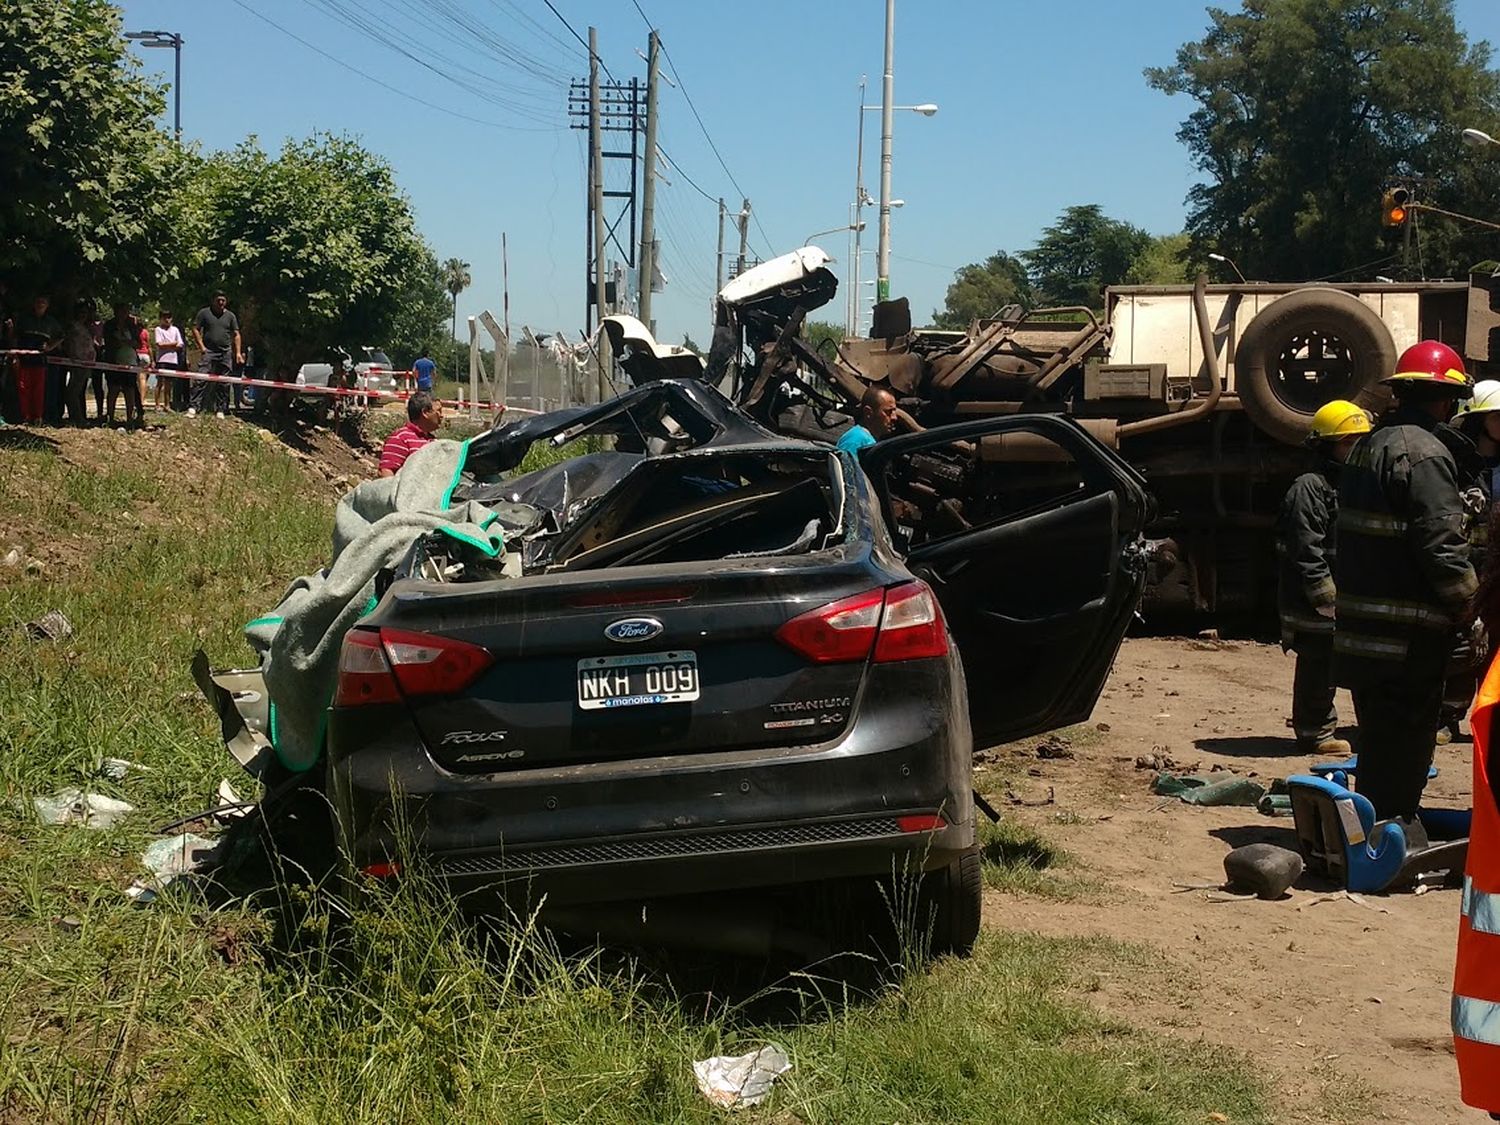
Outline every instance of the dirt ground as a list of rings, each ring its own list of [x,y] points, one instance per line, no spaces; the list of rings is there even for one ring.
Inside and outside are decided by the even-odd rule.
[[[1071,731],[1073,758],[1037,758],[1033,741],[999,753],[1032,758],[1008,789],[1022,801],[1044,800],[1051,786],[1056,803],[1039,807],[1002,805],[1002,813],[1034,827],[1078,860],[1082,877],[1098,877],[1100,888],[1063,901],[987,891],[986,924],[1058,935],[1100,934],[1161,949],[1165,979],[1155,988],[1137,974],[1101,980],[1096,1002],[1129,1022],[1248,1051],[1278,1086],[1284,1121],[1383,1120],[1463,1123],[1488,1119],[1461,1105],[1448,1026],[1450,988],[1459,906],[1457,889],[1325,901],[1328,889],[1305,876],[1282,902],[1224,901],[1216,892],[1173,887],[1223,880],[1222,858],[1233,846],[1261,840],[1296,847],[1290,818],[1266,818],[1251,808],[1201,808],[1163,800],[1148,789],[1155,772],[1135,767],[1135,757],[1155,752],[1207,771],[1217,765],[1266,780],[1305,770],[1311,761],[1296,752],[1287,723],[1293,660],[1271,644],[1152,638],[1127,640],[1090,723]],[[1428,787],[1425,805],[1468,807],[1471,750],[1466,738],[1436,752],[1440,774]],[[1352,705],[1340,692],[1340,717],[1352,721]]]

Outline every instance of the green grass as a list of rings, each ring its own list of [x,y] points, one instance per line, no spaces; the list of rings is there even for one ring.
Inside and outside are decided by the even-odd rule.
[[[325,561],[330,494],[278,447],[236,423],[201,420],[154,437],[109,435],[59,452],[0,441],[0,473],[8,483],[7,533],[38,555],[44,530],[81,536],[40,575],[0,572],[0,997],[0,1120],[242,1122],[536,1121],[707,1122],[725,1119],[695,1092],[690,1061],[778,1042],[795,1062],[766,1107],[740,1116],[746,1122],[1199,1122],[1217,1110],[1236,1122],[1266,1121],[1265,1094],[1238,1054],[1155,1039],[1095,1015],[1080,995],[1099,971],[1131,972],[1129,946],[987,933],[970,961],[939,961],[854,993],[819,970],[745,987],[756,967],[701,969],[696,959],[561,946],[523,920],[479,931],[420,876],[349,905],[321,890],[275,882],[251,852],[217,886],[176,885],[150,908],[133,907],[123,894],[157,825],[210,804],[218,778],[235,775],[205,706],[189,699],[188,659],[201,644],[217,665],[248,659],[239,626],[278,601],[287,580]],[[129,799],[140,810],[110,832],[38,825],[28,801],[68,785]],[[1009,825],[988,839],[990,882],[1046,880],[1066,859]],[[12,625],[60,608],[78,631],[63,643],[27,642]],[[116,784],[91,777],[101,757],[124,757],[150,769]],[[134,442],[159,442],[149,456],[133,454]]]
[[[1032,829],[1011,817],[1003,816],[998,825],[981,819],[979,834],[983,858],[983,873],[988,886],[1004,892],[1063,901],[1097,899],[1103,891],[1103,885],[1084,870],[1073,856]],[[1068,814],[1054,814],[1064,818]]]

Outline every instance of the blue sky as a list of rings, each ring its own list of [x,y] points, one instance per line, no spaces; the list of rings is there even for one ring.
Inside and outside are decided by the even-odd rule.
[[[501,305],[500,234],[508,233],[512,324],[576,335],[583,319],[584,135],[566,128],[566,82],[587,75],[587,52],[541,0],[125,0],[126,27],[182,33],[184,138],[210,148],[227,148],[253,132],[269,147],[316,130],[350,133],[391,161],[438,256],[459,256],[473,266],[474,286],[459,299],[460,317]],[[937,116],[896,115],[892,195],[907,202],[893,217],[892,293],[909,296],[918,319],[940,305],[954,269],[998,250],[1024,250],[1064,207],[1087,202],[1159,234],[1180,229],[1194,172],[1174,133],[1191,104],[1147,89],[1141,69],[1170,62],[1178,44],[1200,36],[1208,23],[1203,0],[1156,0],[1125,7],[1106,0],[897,2],[896,103],[937,102]],[[880,102],[884,6],[881,0],[764,0],[754,5],[682,0],[640,0],[727,167],[722,167],[679,88],[663,87],[659,144],[673,163],[657,191],[657,220],[668,290],[654,299],[660,338],[708,340],[718,208],[692,185],[736,209],[741,189],[754,205],[751,252],[766,257],[795,247],[813,232],[846,224],[853,193],[858,82],[868,76],[867,104]],[[617,79],[643,76],[647,26],[630,0],[551,0],[575,30],[599,27],[601,59]],[[1500,2],[1456,0],[1460,24],[1471,38],[1500,42]],[[879,113],[866,114],[865,182],[878,195]],[[137,51],[150,71],[170,79],[172,51]],[[402,48],[396,51],[336,18],[340,9]],[[818,239],[846,268],[846,235]],[[822,317],[843,321],[843,291]],[[874,247],[875,211],[869,208],[866,247]]]

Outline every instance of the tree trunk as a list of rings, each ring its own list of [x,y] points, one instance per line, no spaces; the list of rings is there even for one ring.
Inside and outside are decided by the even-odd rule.
[[[455,292],[452,296],[452,316],[450,330],[450,336],[455,342],[450,348],[453,355],[455,364],[454,376],[455,382],[459,381],[458,359],[456,343],[456,301],[457,295]]]

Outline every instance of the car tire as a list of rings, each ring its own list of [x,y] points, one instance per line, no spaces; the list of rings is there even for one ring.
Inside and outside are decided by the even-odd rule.
[[[966,957],[971,953],[980,931],[983,885],[980,849],[976,846],[966,851],[944,868],[930,873],[924,878],[924,890],[932,921],[932,937],[931,952],[933,956],[950,955]]]
[[[1331,399],[1348,399],[1377,414],[1389,403],[1388,391],[1378,382],[1393,372],[1396,357],[1394,343],[1387,327],[1370,307],[1345,291],[1324,287],[1304,287],[1282,296],[1263,308],[1248,324],[1235,351],[1236,392],[1247,415],[1257,427],[1284,444],[1301,444],[1316,410]],[[1288,377],[1288,370],[1304,358],[1298,353],[1316,348],[1322,355],[1315,361],[1328,372],[1313,385]]]

